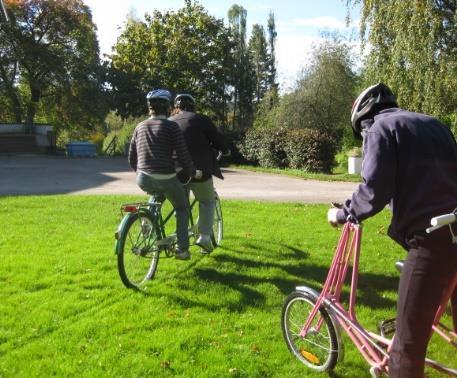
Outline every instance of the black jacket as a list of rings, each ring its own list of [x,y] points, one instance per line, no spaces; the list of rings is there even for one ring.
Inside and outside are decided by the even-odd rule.
[[[203,174],[202,179],[197,181],[204,181],[208,179],[213,175],[223,180],[223,176],[215,158],[215,150],[219,150],[225,153],[229,152],[223,137],[218,131],[216,127],[208,117],[197,113],[192,112],[182,111],[169,118],[169,120],[176,122],[179,126],[183,133],[192,159],[196,170],[202,170]]]
[[[337,215],[339,221],[351,216],[361,221],[379,212],[389,203],[393,213],[389,233],[392,238],[404,247],[406,238],[413,233],[422,231],[429,226],[432,217],[453,211],[457,206],[457,145],[454,137],[448,128],[432,117],[396,108],[382,110],[375,118],[364,139],[364,156],[362,168],[363,182]]]

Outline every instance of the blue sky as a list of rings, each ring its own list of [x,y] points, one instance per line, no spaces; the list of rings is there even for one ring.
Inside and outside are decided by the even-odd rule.
[[[235,3],[243,6],[247,11],[248,34],[252,25],[256,23],[266,26],[268,15],[271,10],[274,14],[278,36],[276,45],[277,65],[280,83],[283,89],[292,85],[299,72],[306,66],[312,45],[319,42],[321,31],[335,30],[345,33],[358,29],[359,17],[358,9],[351,9],[352,24],[348,28],[345,23],[347,12],[345,0],[260,0],[244,1],[222,0],[201,0],[198,2],[205,7],[208,12],[218,18],[227,19],[228,9]],[[184,0],[83,0],[91,8],[98,31],[98,36],[102,53],[109,53],[112,45],[115,43],[128,13],[133,12],[141,19],[145,13],[151,13],[155,8],[162,11],[180,9],[184,4]]]

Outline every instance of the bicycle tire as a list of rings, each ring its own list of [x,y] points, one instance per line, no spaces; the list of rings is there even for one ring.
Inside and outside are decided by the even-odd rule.
[[[145,212],[129,213],[122,223],[116,248],[117,254],[117,263],[119,275],[123,283],[127,288],[140,289],[144,287],[148,281],[152,279],[156,271],[159,259],[159,251],[155,244],[158,233],[155,223],[149,214]]]
[[[281,316],[281,325],[283,336],[289,349],[296,358],[305,365],[315,371],[322,372],[332,370],[335,366],[338,360],[338,345],[337,334],[328,312],[325,308],[321,307],[313,320],[310,329],[306,335],[302,338],[299,334],[314,306],[317,298],[305,292],[293,291],[286,299],[283,306]],[[318,331],[316,325],[322,323]]]
[[[213,225],[211,238],[212,242],[215,247],[220,246],[221,243],[223,238],[223,218],[222,211],[221,202],[217,193],[215,191],[215,208]]]

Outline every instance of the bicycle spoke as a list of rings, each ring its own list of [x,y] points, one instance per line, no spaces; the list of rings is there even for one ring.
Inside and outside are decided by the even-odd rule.
[[[153,225],[151,220],[145,216],[134,214],[126,223],[126,229],[123,235],[122,249],[118,256],[118,269],[122,280],[127,287],[134,287],[139,288],[154,275],[158,261],[158,255],[153,253],[154,249],[155,236]]]
[[[329,371],[336,363],[338,355],[338,345],[335,331],[328,315],[323,308],[320,308],[318,313],[314,317],[306,334],[302,335],[303,328],[315,305],[315,298],[305,293],[297,292],[293,292],[288,297],[283,308],[282,317],[282,326],[283,334],[289,348],[298,359],[303,363],[314,370],[319,371]]]

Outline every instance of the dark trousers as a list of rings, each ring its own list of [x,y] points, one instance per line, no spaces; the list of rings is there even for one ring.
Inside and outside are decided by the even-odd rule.
[[[424,374],[424,360],[426,353],[427,345],[431,335],[431,328],[435,314],[443,296],[457,273],[457,244],[452,244],[448,226],[429,234],[419,233],[411,236],[408,241],[409,252],[402,271],[400,279],[397,307],[396,332],[393,343],[389,364],[389,377],[408,378],[422,378]],[[455,289],[452,299],[454,311],[453,315],[454,325],[457,327],[457,291]]]

